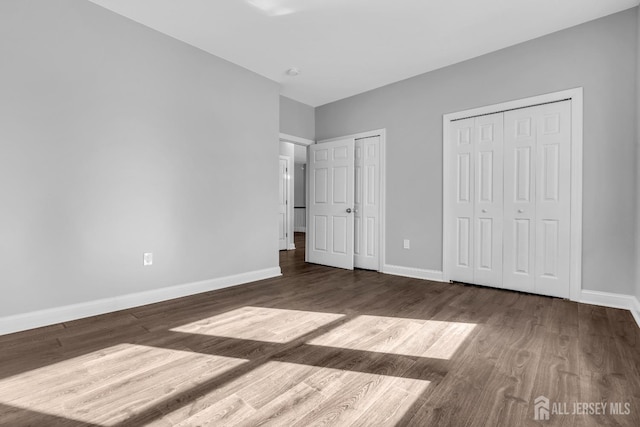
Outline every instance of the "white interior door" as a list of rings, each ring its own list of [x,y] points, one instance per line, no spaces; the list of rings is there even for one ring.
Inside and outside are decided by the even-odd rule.
[[[450,268],[450,280],[468,283],[473,283],[474,275],[474,181],[474,148],[476,136],[474,130],[475,118],[452,121],[450,125],[451,157],[451,175],[448,177],[453,184],[453,193],[450,199],[449,211],[452,215],[449,235],[454,239],[451,243],[449,253],[445,255],[451,261]]]
[[[505,285],[510,289],[518,290],[553,296],[568,298],[570,290],[570,213],[571,129],[570,100],[505,112],[505,215],[504,271]]]
[[[287,219],[288,207],[288,158],[284,156],[280,156],[279,163],[279,173],[278,177],[279,187],[279,207],[278,214],[279,232],[278,236],[279,240],[279,250],[286,250],[288,247],[288,223]]]
[[[355,140],[355,172],[354,247],[354,266],[359,268],[379,271],[379,257],[380,213],[380,136]]]
[[[505,238],[504,263],[504,279],[509,289],[530,292],[535,292],[535,275],[534,268],[535,264],[536,216],[536,141],[537,129],[531,108],[510,111],[505,114],[505,207],[504,218],[505,222],[504,233]]]
[[[475,262],[473,283],[487,286],[502,287],[503,255],[503,118],[503,113],[475,117],[474,129],[475,137],[473,150],[475,161],[475,194],[474,213],[475,223],[474,227],[475,247]]]
[[[354,138],[313,145],[309,147],[308,172],[309,185],[308,204],[308,216],[307,231],[308,235],[307,258],[309,262],[348,269],[354,269],[354,149],[355,143]]]
[[[571,170],[571,100],[535,107],[537,135],[536,164],[536,185],[538,190],[536,194],[536,250],[535,271],[536,275],[535,292],[540,294],[566,298],[570,297],[570,238],[571,228],[570,224]]]
[[[462,112],[445,115],[444,152],[444,226],[443,253],[444,275],[448,280],[500,287],[508,289],[565,298],[575,298],[580,289],[581,243],[582,136],[580,130],[582,119],[582,92],[580,88]],[[486,114],[492,110],[504,112]]]
[[[496,287],[502,286],[503,190],[503,113],[482,116],[455,121],[450,124],[451,157],[450,178],[454,185],[454,192],[449,209],[454,215],[449,224],[449,235],[454,238],[447,258],[451,261],[450,280]]]

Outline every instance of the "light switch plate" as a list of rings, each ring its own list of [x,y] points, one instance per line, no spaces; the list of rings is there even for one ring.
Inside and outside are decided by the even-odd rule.
[[[403,246],[404,249],[410,249],[410,240],[408,239],[404,239]]]

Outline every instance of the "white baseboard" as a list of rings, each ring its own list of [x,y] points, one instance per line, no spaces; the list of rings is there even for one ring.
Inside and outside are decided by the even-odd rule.
[[[299,232],[306,233],[306,227],[294,227],[294,232]]]
[[[406,267],[391,265],[384,265],[382,271],[383,273],[388,274],[412,278],[434,281],[443,282],[443,272],[441,271],[423,269]]]
[[[173,286],[120,296],[25,313],[0,318],[0,335],[16,332],[116,311],[159,302],[224,288],[275,277],[282,275],[279,267],[270,268],[218,278]]]
[[[639,327],[640,327],[640,301],[636,296],[634,299],[633,306],[630,310],[635,320]]]
[[[289,243],[287,251],[288,250],[295,250],[296,248],[294,243]]]
[[[635,296],[631,295],[618,294],[598,291],[586,290],[581,290],[581,297],[579,302],[589,304],[621,309],[625,309],[630,311],[639,327],[640,327],[640,301]]]

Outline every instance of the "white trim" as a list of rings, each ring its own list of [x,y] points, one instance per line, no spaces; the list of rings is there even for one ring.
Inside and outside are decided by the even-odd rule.
[[[299,232],[306,233],[306,227],[295,227],[294,225],[294,232]]]
[[[407,267],[392,265],[384,265],[382,271],[383,273],[393,275],[426,280],[440,282],[444,282],[443,277],[442,271],[431,270],[416,268]]]
[[[281,276],[280,267],[273,267],[239,274],[152,290],[58,307],[4,317],[0,318],[0,335],[12,333],[49,325],[112,312],[201,293],[271,278]]]
[[[634,297],[633,305],[630,311],[639,327],[640,327],[640,300],[636,297]]]
[[[630,311],[639,327],[640,327],[640,301],[635,296],[631,295],[618,294],[598,291],[586,290],[582,290],[579,302],[581,303],[601,306],[628,310]]]
[[[378,136],[380,137],[380,202],[381,206],[380,215],[379,235],[380,239],[379,246],[380,244],[378,270],[382,272],[385,266],[386,258],[386,169],[386,128],[374,130],[362,132],[345,136],[332,138],[319,141],[317,143],[324,143],[344,139],[349,139],[353,138],[354,140]],[[309,212],[307,209],[307,225],[309,225]],[[307,186],[310,178],[307,175]],[[309,202],[307,199],[307,206],[309,206]],[[307,194],[308,196],[308,187]]]
[[[307,149],[307,167],[304,168],[305,176],[305,224],[309,226],[309,209],[307,208],[309,205],[309,174],[308,170],[309,170],[308,164],[309,160],[309,149]],[[309,233],[305,233],[305,263],[309,262],[308,261],[308,256],[309,252],[308,248],[310,247],[309,238]]]
[[[571,92],[572,135],[571,146],[571,228],[570,261],[570,300],[576,300],[579,296],[582,289],[582,220],[583,198],[583,89],[580,87]]]
[[[295,249],[294,238],[294,185],[295,185],[294,180],[295,173],[294,168],[294,156],[285,156],[287,159],[287,250],[291,250]]]
[[[297,145],[301,145],[306,146],[311,145],[315,143],[315,141],[308,139],[295,136],[282,133],[280,133],[279,136],[279,140],[285,142],[289,142]]]
[[[453,191],[448,178],[450,174],[449,137],[449,124],[453,120],[512,109],[523,108],[538,104],[557,101],[571,98],[572,131],[571,152],[571,210],[570,299],[577,302],[581,297],[582,281],[581,277],[582,265],[582,218],[583,140],[583,88],[579,87],[562,91],[481,107],[443,115],[443,242],[442,246],[443,262],[443,279],[448,282],[450,276],[449,272],[450,268],[446,255],[449,251],[450,238],[449,233],[449,198]]]
[[[294,179],[294,159],[290,156],[280,154],[279,158],[287,161],[287,177],[286,181],[287,205],[285,218],[286,238],[286,250],[290,250],[295,249],[294,240],[294,187],[292,183]]]
[[[553,102],[565,99],[582,99],[583,87],[578,87],[561,91],[538,95],[536,96],[499,103],[470,109],[461,111],[444,114],[448,121],[481,115],[493,113],[506,110],[524,108],[544,103]]]

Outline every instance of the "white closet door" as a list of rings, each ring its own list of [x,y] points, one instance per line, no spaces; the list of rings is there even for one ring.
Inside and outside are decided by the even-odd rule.
[[[571,105],[569,100],[564,102],[544,105],[537,107],[537,116],[536,185],[538,190],[536,194],[536,279],[535,292],[540,294],[566,298],[570,297],[570,216],[571,126]]]
[[[309,146],[309,204],[308,208],[309,216],[307,227],[308,238],[307,257],[309,262],[353,270],[354,264],[354,254],[353,250],[354,238],[354,139],[335,141]]]
[[[547,295],[568,298],[570,289],[570,204],[571,100],[516,110],[505,113],[505,225],[504,282],[506,288]]]
[[[379,270],[380,191],[380,136],[355,140],[355,198],[354,221],[354,265],[358,268],[374,270]]]
[[[449,207],[452,217],[449,223],[449,234],[454,240],[449,246],[449,253],[444,255],[451,261],[450,280],[468,283],[473,283],[474,275],[474,246],[473,242],[474,230],[474,155],[475,135],[474,128],[475,118],[453,121],[450,126],[451,156],[451,176],[447,177],[453,184],[454,188]]]
[[[475,169],[475,216],[475,263],[473,283],[487,286],[500,287],[502,283],[503,259],[502,253],[503,249],[503,112],[489,115],[476,117],[474,129],[476,137],[474,147]]]
[[[536,140],[537,132],[535,111],[531,108],[510,111],[505,113],[504,177],[505,181],[504,190],[505,201],[504,220],[504,279],[505,287],[510,289],[528,292],[535,292],[535,277],[536,201],[535,169],[536,163]]]

